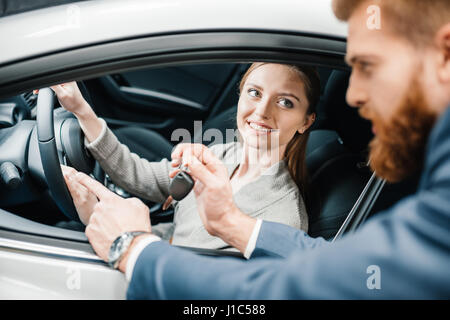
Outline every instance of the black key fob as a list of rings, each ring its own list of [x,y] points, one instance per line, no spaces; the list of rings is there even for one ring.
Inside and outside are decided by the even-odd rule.
[[[179,201],[186,197],[190,192],[194,186],[194,182],[190,175],[184,171],[180,171],[180,172],[176,174],[176,175],[171,182],[169,186],[169,192],[172,197],[176,200]]]

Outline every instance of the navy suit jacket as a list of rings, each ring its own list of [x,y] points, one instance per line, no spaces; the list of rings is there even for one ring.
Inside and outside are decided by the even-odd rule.
[[[202,256],[174,247],[163,241],[152,243],[144,249],[137,260],[127,294],[128,299],[350,299],[433,298],[450,299],[450,107],[448,107],[433,129],[428,140],[425,163],[418,190],[414,195],[405,198],[389,209],[372,217],[356,232],[333,243],[328,242],[321,238],[312,238],[302,231],[277,223],[263,222],[252,258],[248,261],[227,257],[210,257]]]

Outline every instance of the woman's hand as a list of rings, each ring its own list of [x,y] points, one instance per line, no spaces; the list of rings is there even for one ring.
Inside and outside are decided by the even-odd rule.
[[[60,84],[50,87],[56,94],[59,102],[63,108],[77,116],[77,115],[81,115],[89,111],[90,107],[82,95],[80,91],[76,82],[72,81],[67,83]]]
[[[50,87],[56,94],[59,102],[64,109],[74,114],[79,121],[80,126],[89,142],[95,141],[102,131],[102,124],[89,104],[85,100],[80,91],[76,82],[72,80],[72,82],[65,83],[53,86]]]
[[[190,174],[195,182],[194,188],[199,214],[206,229],[211,235],[219,237],[232,246],[244,253],[254,227],[256,220],[246,215],[240,211],[234,203],[232,189],[227,170],[221,161],[205,146],[201,144],[178,144],[172,154],[172,166],[177,167],[181,163],[189,168]],[[173,178],[180,169],[176,169],[170,172],[170,177]]]
[[[83,224],[88,225],[90,218],[95,206],[98,202],[98,198],[78,181],[77,171],[73,168],[67,166],[61,165],[62,170],[65,181],[73,200],[76,209],[80,219]]]

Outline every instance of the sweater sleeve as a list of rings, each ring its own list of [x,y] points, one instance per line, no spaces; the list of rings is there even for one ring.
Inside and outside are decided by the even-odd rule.
[[[120,142],[111,130],[107,126],[105,120],[100,118],[103,128],[98,138],[89,144],[85,139],[85,146],[99,163],[102,168],[116,184],[128,192],[140,197],[155,202],[164,202],[169,195],[168,190],[170,182],[169,173],[171,169],[170,163],[168,159],[164,159],[159,162],[150,162],[134,153],[130,152],[129,148]]]

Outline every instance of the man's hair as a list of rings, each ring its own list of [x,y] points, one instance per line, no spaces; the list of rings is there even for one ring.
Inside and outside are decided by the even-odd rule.
[[[403,37],[413,43],[414,46],[422,47],[431,45],[434,37],[438,30],[444,25],[450,22],[450,0],[333,0],[333,9],[334,13],[339,20],[348,21],[355,9],[362,5],[370,6],[371,5],[376,5],[380,7],[381,13],[382,27],[390,28],[395,34]]]

